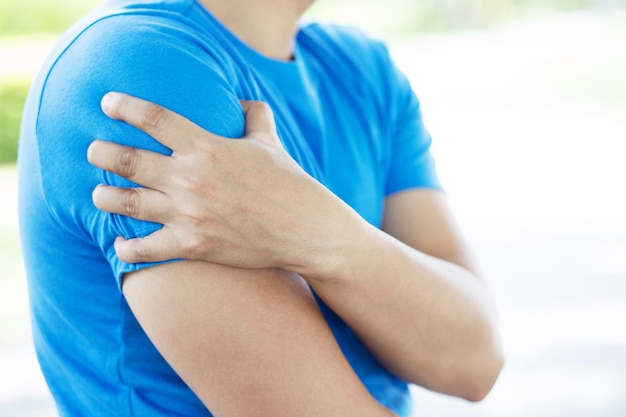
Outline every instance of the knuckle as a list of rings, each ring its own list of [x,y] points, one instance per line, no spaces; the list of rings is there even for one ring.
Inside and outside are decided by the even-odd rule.
[[[128,216],[136,218],[140,215],[140,197],[138,189],[129,189],[124,191],[122,195],[122,201],[121,201],[123,213]]]
[[[256,105],[257,105],[260,111],[261,111],[267,116],[273,117],[273,111],[271,107],[268,103],[262,101],[258,101]]]
[[[187,237],[181,242],[182,250],[186,258],[191,259],[202,259],[204,254],[206,251],[207,244],[206,240],[203,236],[195,234]]]
[[[153,129],[162,130],[166,126],[169,116],[168,111],[164,108],[156,104],[152,103],[147,103],[142,114],[140,121],[140,127],[145,130],[148,129]]]
[[[196,166],[203,166],[202,171],[194,172],[191,169],[183,175],[173,178],[173,182],[177,183],[180,188],[194,195],[202,195],[213,194],[218,188],[218,186],[223,180],[216,175],[226,176],[228,172],[227,157],[223,152],[211,150],[207,152],[203,152],[201,156],[192,163]]]
[[[132,245],[131,249],[132,257],[136,262],[146,262],[150,260],[150,252],[148,248],[139,241]]]
[[[189,233],[188,238],[192,238],[192,243],[199,243],[201,236],[196,232],[199,230],[203,230],[211,226],[211,222],[208,218],[207,213],[200,208],[186,207],[179,211],[179,215],[192,227],[193,232]]]
[[[197,149],[197,155],[202,156],[206,156],[212,153],[214,148],[218,147],[218,144],[211,140],[211,138],[208,138],[204,135],[195,135],[190,137],[191,143],[194,149]]]
[[[140,161],[141,156],[138,150],[134,148],[127,147],[123,147],[118,153],[115,162],[114,167],[114,171],[118,174],[126,178],[130,178],[134,177],[137,171]]]
[[[211,165],[209,166],[220,166],[218,165],[227,166],[232,163],[234,155],[232,150],[228,142],[212,141],[212,142],[205,144],[203,151],[205,156],[207,160]]]
[[[188,175],[180,179],[180,188],[192,194],[203,194],[207,187],[206,181],[194,175]]]

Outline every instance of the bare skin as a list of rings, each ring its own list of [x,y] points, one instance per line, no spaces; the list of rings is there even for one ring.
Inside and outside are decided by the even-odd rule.
[[[277,269],[253,270],[232,268],[205,262],[181,261],[143,270],[129,275],[122,284],[125,297],[143,328],[164,357],[216,417],[265,416],[292,416],[315,417],[341,416],[392,417],[393,413],[376,402],[362,385],[343,355],[303,280],[292,274]]]
[[[112,118],[134,125],[173,150],[171,157],[100,141],[93,142],[87,155],[92,164],[130,179],[148,188],[129,189],[101,186],[94,190],[93,201],[100,209],[163,224],[163,229],[143,239],[115,241],[118,257],[131,263],[176,258],[190,259],[128,274],[122,286],[127,299],[143,327],[167,360],[216,415],[363,415],[382,416],[390,414],[369,396],[344,359],[306,288],[307,283],[355,331],[379,360],[398,376],[427,388],[475,401],[485,398],[498,377],[503,361],[494,306],[487,287],[479,277],[442,194],[436,191],[410,190],[387,197],[383,231],[373,227],[299,167],[281,147],[276,135],[270,108],[260,103],[242,103],[246,116],[246,134],[243,140],[230,140],[213,135],[180,116],[154,104],[119,93],[107,96],[102,109]],[[288,60],[299,16],[310,2],[291,0],[235,1],[207,0],[203,3],[245,42],[269,56]],[[354,398],[354,408],[345,409],[345,398]],[[270,22],[283,22],[275,32]],[[243,386],[256,395],[242,395]],[[259,346],[253,352],[240,346]],[[168,305],[185,307],[164,309]]]
[[[178,115],[151,103],[121,94],[110,95],[105,112],[112,117],[139,127],[173,150],[171,157],[100,141],[93,142],[88,157],[93,164],[150,187],[141,189],[97,188],[92,197],[100,209],[165,224],[163,229],[146,238],[127,241],[120,237],[116,243],[117,254],[125,261],[136,262],[181,257],[240,268],[274,268],[296,272],[352,327],[372,351],[390,370],[405,379],[433,390],[473,400],[480,400],[489,392],[503,364],[493,304],[487,288],[477,276],[469,254],[454,224],[444,196],[437,191],[413,190],[388,197],[383,231],[376,229],[304,172],[279,145],[268,106],[258,103],[243,103],[247,113],[247,134],[243,140],[231,141],[207,132]]]
[[[218,19],[249,46],[266,56],[281,60],[289,60],[292,56],[293,39],[298,29],[298,20],[314,0],[258,0],[254,1],[244,0],[199,0]]]

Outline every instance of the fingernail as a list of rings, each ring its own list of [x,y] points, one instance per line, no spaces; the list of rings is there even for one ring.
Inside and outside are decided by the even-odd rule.
[[[106,94],[102,97],[101,103],[101,107],[104,112],[107,113],[111,110],[113,104],[113,100],[115,95],[115,93],[110,92]]]
[[[114,241],[114,248],[117,250],[120,244],[121,244],[127,240],[122,236],[117,236]]]
[[[97,186],[93,188],[92,193],[92,200],[94,203],[94,204],[96,203],[98,199],[98,195],[100,195],[100,191],[103,190],[104,184],[98,184]]]
[[[94,163],[94,157],[98,154],[95,150],[96,142],[97,142],[101,141],[98,139],[94,139],[90,144],[88,147],[87,152],[87,158],[89,162],[93,165]]]

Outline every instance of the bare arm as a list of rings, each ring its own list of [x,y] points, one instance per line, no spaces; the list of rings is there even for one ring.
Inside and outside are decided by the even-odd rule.
[[[172,157],[168,157],[97,141],[90,149],[91,162],[151,188],[126,190],[103,186],[94,193],[94,201],[101,209],[165,224],[162,230],[144,239],[117,242],[118,255],[132,262],[184,257],[238,267],[255,268],[275,267],[296,272],[304,277],[329,306],[347,322],[390,370],[407,380],[437,391],[474,400],[483,399],[495,382],[503,362],[493,304],[485,285],[476,275],[443,196],[435,191],[407,191],[388,198],[383,231],[374,228],[343,202],[301,170],[280,146],[275,133],[270,110],[261,105],[248,107],[246,138],[234,141],[216,137],[177,115],[153,104],[118,94],[109,110],[110,115],[139,127],[173,149]]]
[[[358,229],[353,232],[354,239],[332,246],[342,248],[328,253],[327,265],[337,265],[322,274],[321,278],[309,277],[309,282],[323,299],[349,323],[367,345],[387,367],[401,377],[433,390],[473,400],[480,400],[489,392],[502,367],[502,356],[494,308],[488,289],[477,275],[470,256],[455,227],[444,195],[438,191],[412,190],[392,195],[387,201],[384,225],[386,233],[373,228],[364,222],[356,223]]]
[[[129,274],[124,279],[123,290],[131,308],[148,335],[164,357],[211,411],[218,417],[237,416],[363,416],[390,417],[392,413],[377,403],[369,394],[355,375],[336,343],[304,281],[296,275],[273,269],[256,271],[231,268],[202,262],[183,261],[153,267]]]

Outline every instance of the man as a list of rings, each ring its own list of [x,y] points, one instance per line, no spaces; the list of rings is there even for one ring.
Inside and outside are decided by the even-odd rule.
[[[299,19],[310,0],[173,0],[160,3],[112,0],[70,30],[35,81],[27,103],[20,146],[20,202],[21,226],[33,315],[34,336],[41,366],[62,415],[135,416],[378,416],[411,414],[407,382],[471,400],[483,399],[497,378],[502,362],[493,304],[453,223],[438,182],[429,151],[430,139],[423,127],[417,101],[405,77],[392,64],[384,46],[354,30],[313,24],[299,26]],[[123,177],[151,188],[137,188]]]

